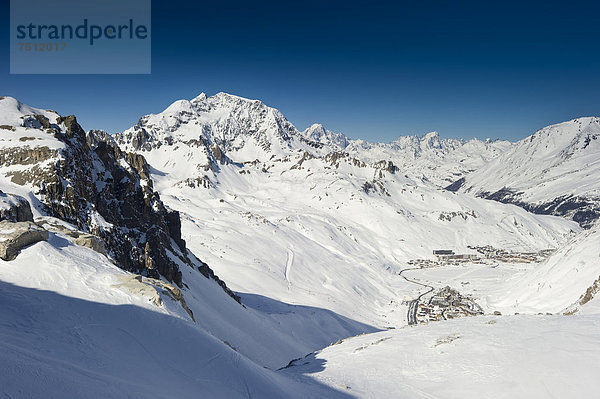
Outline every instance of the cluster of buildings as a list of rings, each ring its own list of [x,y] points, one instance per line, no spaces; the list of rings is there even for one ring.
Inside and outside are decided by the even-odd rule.
[[[458,291],[446,286],[433,294],[427,302],[419,302],[416,309],[416,323],[427,323],[433,321],[446,320],[460,317],[481,315],[485,314],[483,310],[475,301],[468,297],[461,295]]]
[[[515,263],[524,263],[541,262],[551,254],[554,250],[548,249],[537,252],[519,252],[509,251],[488,246],[469,246],[467,247],[479,253],[475,254],[456,254],[452,249],[445,249],[433,250],[434,259],[416,259],[407,261],[409,265],[421,268],[436,267],[451,265],[458,265],[463,263],[484,264],[492,262]]]
[[[555,249],[547,249],[536,252],[517,252],[500,249],[488,245],[486,246],[468,246],[468,248],[476,251],[487,259],[493,259],[500,262],[509,263],[524,263],[541,262],[551,254]]]

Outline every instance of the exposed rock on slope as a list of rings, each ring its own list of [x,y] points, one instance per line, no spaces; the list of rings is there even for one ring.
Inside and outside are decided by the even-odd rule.
[[[465,176],[447,188],[453,191],[460,191],[474,194],[478,196],[506,203],[516,204],[534,213],[555,215],[567,217],[579,223],[582,227],[589,228],[600,216],[600,128],[600,118],[588,117],[573,120],[544,128],[517,143],[503,154],[476,171]]]
[[[71,223],[83,231],[96,235],[102,239],[106,245],[108,255],[122,268],[156,278],[160,275],[181,287],[183,283],[180,268],[201,266],[197,259],[187,250],[185,241],[181,239],[179,213],[166,208],[153,188],[152,182],[149,178],[149,167],[142,155],[122,152],[108,135],[102,132],[93,131],[86,135],[74,116],[62,117],[53,112],[38,110],[24,105],[11,98],[7,97],[0,101],[0,124],[11,124],[15,129],[1,134],[6,137],[0,148],[0,159],[5,167],[1,170],[14,184],[29,187],[39,202],[37,211]],[[237,296],[224,287],[230,296],[239,301]],[[215,275],[214,280],[225,286]]]
[[[31,222],[10,222],[3,219],[0,223],[0,258],[4,260],[13,260],[22,248],[37,242],[47,240],[49,235],[47,231]]]
[[[7,194],[0,191],[0,220],[6,220],[12,222],[18,222],[33,221],[33,215],[29,203],[25,198],[11,194]]]
[[[273,154],[278,154],[298,148],[305,150],[321,148],[323,145],[310,140],[300,132],[277,110],[268,106],[257,100],[250,100],[224,93],[219,93],[208,98],[204,93],[190,101],[186,100],[178,100],[160,114],[153,114],[142,117],[136,125],[122,133],[115,135],[115,140],[127,151],[143,152],[159,149],[163,146],[165,151],[172,151],[190,149],[195,153],[190,160],[198,167],[202,167],[206,170],[217,168],[219,164],[226,163],[222,156],[225,152],[231,161],[240,162],[257,159],[266,160]]]

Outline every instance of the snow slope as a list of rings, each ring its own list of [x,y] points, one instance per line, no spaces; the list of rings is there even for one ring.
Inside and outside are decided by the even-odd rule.
[[[49,242],[42,242],[25,249],[11,262],[0,261],[0,394],[5,397],[21,398],[30,397],[58,398],[73,397],[100,398],[195,398],[199,396],[219,398],[276,397],[343,397],[332,390],[323,388],[316,384],[299,384],[258,365],[191,321],[175,301],[162,293],[163,306],[158,307],[150,302],[146,296],[121,288],[120,278],[129,274],[114,266],[103,256],[89,249],[74,245],[59,235],[51,234]],[[233,322],[236,317],[226,306],[216,310],[205,303],[203,308],[195,307],[197,319],[210,320],[210,312],[223,313]],[[213,296],[219,291],[206,286],[197,295]],[[243,325],[243,318],[236,322]]]
[[[422,180],[431,182],[436,185],[444,187],[467,173],[475,171],[513,146],[509,141],[489,140],[481,141],[476,139],[468,140],[441,138],[437,132],[431,132],[423,136],[404,136],[388,144],[380,143],[370,143],[359,140],[351,141],[345,150],[354,156],[368,162],[375,162],[381,160],[390,160],[399,168],[401,172]]]
[[[319,306],[311,307],[295,306],[269,299],[267,292],[260,309],[251,308],[252,299],[248,299],[249,306],[242,306],[230,298],[213,279],[205,278],[198,269],[200,260],[189,264],[171,253],[171,260],[182,274],[185,280],[181,287],[182,294],[196,319],[198,327],[237,348],[243,354],[262,366],[274,369],[284,366],[292,359],[319,348],[343,337],[363,332],[376,331],[374,327],[341,316]],[[71,140],[60,141],[58,137],[64,126],[54,125],[58,130],[45,131],[36,124],[41,111],[24,105],[7,97],[0,101],[1,106],[8,104],[0,118],[0,124],[15,123],[10,129],[0,129],[0,140],[11,145],[3,149],[0,172],[0,190],[6,193],[15,193],[27,198],[32,205],[34,216],[38,218],[46,215],[47,209],[43,206],[44,196],[40,192],[40,186],[48,186],[48,180],[38,183],[16,180],[10,173],[27,171],[34,179],[55,179],[57,171],[51,167],[68,157],[69,153],[46,152],[45,148],[63,149],[66,143],[72,148],[73,144]],[[42,288],[50,290],[58,290],[57,284],[66,279],[71,269],[59,268],[56,273]],[[95,188],[113,177],[97,158],[95,173],[103,178],[96,182]],[[105,229],[124,231],[122,225],[112,226],[98,213],[94,213],[90,223],[101,224]],[[20,285],[40,279],[34,278],[36,269],[16,269],[24,274]],[[76,186],[82,183],[66,174],[59,177],[66,187]],[[142,240],[150,234],[133,229],[124,238],[131,241],[135,233]],[[130,202],[118,208],[119,213],[124,213],[127,207],[135,207],[139,204]],[[73,198],[69,193],[62,197],[56,197],[56,202],[66,202]],[[20,140],[21,137],[33,137],[39,135],[43,140]],[[49,113],[48,117],[53,125],[59,115]],[[189,315],[180,307],[176,308],[186,320]],[[64,259],[48,262],[73,265]],[[84,140],[77,140],[77,146],[87,148]],[[139,180],[136,187],[149,185],[147,181]],[[156,207],[160,200],[156,194],[152,199]],[[88,148],[85,153],[94,159],[94,153]],[[107,204],[99,203],[96,209],[105,208]],[[91,280],[96,275],[92,270],[88,270]],[[130,165],[122,161],[124,168],[131,169]],[[195,259],[194,254],[188,253],[189,259]],[[136,196],[121,196],[126,200]],[[37,142],[42,141],[47,144],[41,145]],[[42,161],[35,158],[42,155]],[[35,125],[25,127],[30,122]],[[41,166],[49,166],[42,171]],[[176,244],[171,241],[173,249]]]
[[[600,118],[586,117],[546,127],[517,143],[504,153],[476,171],[468,175],[454,188],[468,193],[501,201],[519,204],[535,212],[568,216],[588,227],[600,216],[600,181],[597,177],[600,173]]]
[[[537,398],[596,397],[600,384],[597,377],[600,353],[600,318],[597,314],[593,316],[517,316],[465,318],[355,337],[294,362],[294,366],[287,368],[284,372],[300,381],[315,379],[334,388],[342,388],[353,397],[368,398],[424,398],[429,399],[478,398]]]
[[[524,275],[507,279],[497,292],[491,293],[488,302],[496,308],[506,313],[521,312],[549,312],[554,313],[568,310],[572,311],[581,308],[590,298],[582,304],[578,302],[600,277],[600,227],[598,224],[589,230],[583,232],[559,249],[544,262]]]
[[[243,294],[258,295],[286,303],[325,308],[344,316],[376,327],[399,326],[406,323],[406,307],[401,304],[404,295],[410,296],[415,289],[397,274],[409,259],[431,257],[433,249],[452,248],[461,253],[471,253],[467,245],[488,245],[515,250],[532,251],[558,247],[579,229],[575,224],[558,218],[532,215],[515,206],[504,205],[442,190],[433,185],[407,176],[389,161],[367,162],[338,151],[322,154],[328,147],[318,147],[317,153],[304,147],[306,143],[295,140],[286,141],[290,146],[265,145],[258,160],[254,151],[255,130],[244,130],[248,120],[258,123],[255,117],[248,119],[246,112],[254,107],[264,108],[259,102],[220,95],[202,99],[182,113],[177,102],[162,114],[142,118],[140,123],[117,138],[123,149],[135,150],[144,156],[152,167],[152,179],[164,202],[182,214],[182,233],[191,250],[207,262],[231,288]],[[206,111],[196,112],[198,105],[224,108],[224,98],[240,106],[227,111],[216,124],[206,121]],[[185,129],[175,124],[172,129],[153,122],[150,135],[143,141],[139,140],[143,125],[148,132],[148,121],[169,118],[171,108],[178,114],[173,119],[186,120]],[[226,129],[219,134],[236,139],[220,141],[218,154],[204,146],[189,145],[191,141],[216,143],[215,126]],[[256,131],[270,130],[264,137],[283,137],[260,122]],[[421,143],[424,153],[438,145]],[[171,137],[157,146],[156,137]],[[433,135],[426,140],[433,142],[440,139]]]

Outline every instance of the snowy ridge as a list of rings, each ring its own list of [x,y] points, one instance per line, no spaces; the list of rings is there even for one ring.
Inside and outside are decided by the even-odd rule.
[[[183,137],[183,127],[167,128],[153,127],[153,137],[172,137],[160,145],[142,145],[132,133],[148,120],[169,120],[167,113],[142,118],[141,123],[117,137],[122,149],[139,149],[151,166],[151,177],[163,200],[182,214],[182,234],[194,252],[207,261],[235,291],[269,297],[283,302],[324,307],[344,316],[379,327],[406,323],[403,308],[396,294],[407,284],[394,276],[410,259],[430,257],[434,248],[450,248],[469,253],[468,245],[490,245],[517,250],[532,251],[558,247],[579,230],[575,224],[556,218],[537,217],[513,206],[505,206],[442,190],[413,176],[383,157],[365,161],[365,154],[351,155],[349,150],[335,151],[327,140],[334,136],[318,125],[313,125],[311,138],[326,141],[324,146],[294,147],[298,142],[290,139],[288,149],[269,144],[261,158],[255,159],[255,153],[247,151],[255,137],[254,130],[245,130],[248,108],[268,109],[261,103],[221,94],[172,105],[176,112],[192,112]],[[371,146],[412,159],[441,163],[445,158],[465,156],[483,146],[491,151],[504,145],[500,142],[445,140],[432,133],[422,138],[405,137],[391,146]],[[235,126],[223,133],[222,137],[235,137],[234,141],[222,141],[219,151],[188,145],[191,140],[215,142],[214,127]],[[195,102],[222,110],[226,116],[217,123],[208,122],[206,110],[199,111]],[[226,144],[239,141],[240,146]],[[157,143],[149,138],[145,143]],[[271,135],[279,140],[282,135]]]
[[[175,102],[160,114],[143,116],[136,126],[112,138],[102,131],[81,132],[75,120],[23,105],[12,99],[0,98],[0,191],[25,197],[32,204],[36,225],[49,230],[49,239],[21,249],[14,260],[0,262],[0,394],[9,397],[155,397],[276,398],[483,397],[529,398],[547,395],[591,397],[598,391],[600,300],[598,226],[584,231],[577,223],[557,216],[533,214],[519,207],[440,188],[462,176],[471,174],[521,145],[498,141],[442,139],[435,131],[422,137],[403,137],[390,144],[372,144],[347,139],[316,124],[301,133],[277,110],[257,101],[222,93]],[[407,326],[412,302],[426,293],[449,285],[480,305],[486,315]],[[591,125],[579,127],[592,135],[547,144],[568,149],[547,155],[557,161],[550,166],[566,171],[596,142]],[[436,260],[432,250],[448,249],[464,256],[479,256],[480,247],[493,247],[508,253],[553,253],[544,261],[511,261],[509,256],[462,262]],[[124,222],[133,223],[126,236],[107,241],[108,255],[85,246],[77,239],[105,231],[123,231]],[[109,252],[128,240],[137,248],[135,274],[117,267]],[[212,268],[241,299],[242,305],[226,294],[224,282],[209,278]],[[177,266],[154,275],[155,260]],[[150,245],[146,240],[160,224],[160,239]],[[595,168],[592,157],[574,174]]]
[[[233,161],[242,162],[256,159],[267,160],[274,154],[281,155],[298,150],[315,150],[319,145],[306,139],[278,110],[267,106],[258,100],[250,100],[224,93],[219,93],[208,98],[204,93],[190,101],[186,100],[176,101],[160,114],[147,115],[139,120],[138,124],[115,137],[125,150],[131,151],[138,150],[146,151],[176,142],[181,145],[203,148],[204,161],[207,162],[212,148],[217,147],[221,151],[225,151]]]
[[[299,152],[308,152],[312,155],[318,156],[337,151],[344,151],[365,162],[391,161],[404,173],[440,186],[446,186],[465,174],[478,168],[511,146],[507,141],[443,139],[435,131],[422,136],[409,136],[401,137],[389,144],[365,142],[361,140],[350,140],[341,133],[335,133],[316,123],[300,133],[278,110],[261,102],[223,93],[208,97],[203,93],[192,100],[178,100],[158,114],[145,115],[134,127],[114,136],[116,140],[125,151],[153,152],[153,157],[169,157],[174,150],[198,169],[214,169],[215,165],[222,162],[221,153],[227,154],[227,161],[242,163],[257,160],[266,161],[274,157],[280,158]],[[162,162],[164,169],[169,169],[169,161],[165,158]]]
[[[600,282],[600,225],[596,225],[589,230],[583,232],[557,251],[543,263],[523,276],[512,278],[505,282],[498,293],[492,294],[488,300],[492,306],[506,312],[549,312],[554,313],[567,311],[571,313],[578,312],[582,307],[587,310],[586,304],[595,297],[599,287],[595,288]]]
[[[476,139],[468,140],[441,138],[437,132],[431,132],[423,136],[404,136],[388,144],[365,142],[361,140],[352,141],[346,149],[349,153],[366,161],[371,162],[384,159],[392,161],[401,171],[424,181],[428,181],[439,186],[445,186],[454,181],[458,178],[481,167],[512,146],[508,141],[490,140],[481,141]]]
[[[503,154],[455,184],[453,189],[504,202],[515,203],[537,213],[553,214],[570,217],[585,226],[590,226],[592,222],[600,216],[600,181],[597,177],[600,173],[600,118],[586,117],[546,127],[517,143]]]
[[[305,136],[311,140],[325,145],[336,149],[343,150],[348,146],[349,142],[348,138],[341,133],[335,133],[331,131],[324,128],[322,124],[315,123],[302,132]]]

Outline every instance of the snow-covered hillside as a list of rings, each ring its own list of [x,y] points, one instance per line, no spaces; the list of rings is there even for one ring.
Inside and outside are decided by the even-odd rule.
[[[515,250],[532,251],[558,247],[579,229],[576,225],[558,218],[532,215],[515,206],[505,205],[449,192],[407,176],[390,161],[366,162],[347,153],[334,151],[323,155],[308,151],[303,142],[289,141],[289,146],[265,146],[261,158],[254,159],[254,131],[230,130],[221,132],[223,137],[236,137],[237,147],[222,142],[218,157],[205,158],[206,148],[189,145],[189,141],[214,141],[215,126],[241,126],[246,122],[229,109],[223,118],[207,122],[203,112],[173,118],[187,119],[185,134],[157,127],[146,141],[139,141],[139,124],[117,138],[123,149],[139,149],[151,166],[151,176],[164,201],[182,214],[182,233],[193,252],[207,261],[235,291],[272,298],[282,302],[324,307],[342,315],[379,327],[403,325],[406,321],[405,309],[397,293],[407,287],[407,283],[396,275],[410,259],[431,257],[433,249],[448,248],[470,254],[469,245],[488,245]],[[441,145],[441,154],[450,152],[435,134],[425,142],[417,141],[425,153]],[[207,99],[202,95],[202,103],[212,104],[228,97],[220,94]],[[234,101],[245,101],[244,110],[260,103],[235,97]],[[141,121],[166,118],[172,106],[162,115],[144,117]],[[172,137],[158,146],[153,145],[155,137]],[[265,136],[277,137],[274,130]],[[331,147],[319,147],[321,152]]]
[[[317,384],[300,384],[263,367],[260,363],[249,359],[242,352],[253,351],[265,360],[280,350],[282,333],[271,335],[285,317],[270,320],[268,315],[259,315],[224,299],[218,287],[202,277],[186,276],[194,295],[186,295],[187,304],[194,310],[195,322],[167,292],[149,280],[138,281],[134,276],[117,268],[104,256],[90,249],[74,245],[65,234],[52,233],[48,242],[38,243],[23,250],[14,261],[7,262],[0,260],[0,394],[13,398],[64,398],[68,397],[103,398],[195,398],[199,396],[212,398],[341,397],[335,390],[321,387]],[[223,330],[231,330],[230,335],[243,338],[226,342],[219,334]],[[253,331],[272,336],[261,343],[252,339]],[[308,315],[296,325],[312,323]],[[286,345],[303,345],[288,338]],[[333,326],[331,320],[320,319],[321,323]],[[160,297],[160,307],[152,299]]]
[[[491,294],[488,300],[494,307],[508,313],[519,312],[564,312],[573,313],[578,311],[587,303],[594,298],[600,290],[600,224],[584,231],[558,250],[543,263],[523,276],[516,276],[507,280],[498,291]]]
[[[384,160],[389,160],[399,167],[401,172],[422,180],[431,182],[439,186],[444,187],[468,173],[475,171],[511,147],[511,143],[507,141],[489,140],[482,141],[475,139],[469,140],[441,138],[437,132],[432,132],[422,136],[404,136],[388,144],[378,143],[370,143],[359,140],[353,141],[344,149],[354,156],[369,162]]]
[[[466,318],[350,338],[297,361],[284,372],[299,381],[316,380],[331,387],[340,388],[354,397],[367,398],[467,399],[492,398],[515,399],[585,397],[596,397],[599,385],[597,378],[600,352],[600,318],[597,314],[592,316],[537,316],[525,315],[515,316]]]
[[[452,189],[499,201],[518,204],[536,213],[562,215],[573,219],[588,228],[600,215],[600,149],[600,118],[589,117],[576,119],[544,128],[517,143],[507,151],[484,166],[452,185]]]
[[[447,140],[432,132],[423,137],[403,137],[388,145],[349,140],[316,124],[301,133],[277,110],[259,102],[222,93],[175,102],[162,113],[142,117],[137,125],[114,138],[102,131],[83,132],[76,119],[29,107],[9,97],[0,97],[0,259],[0,345],[0,397],[161,397],[270,398],[425,397],[501,397],[592,396],[597,391],[599,302],[598,227],[583,231],[577,223],[557,216],[532,214],[516,205],[487,200],[440,187],[520,146],[501,141]],[[408,327],[416,305],[447,285],[478,305],[486,315],[447,321],[445,314]],[[435,249],[453,250],[459,257],[446,260],[432,256]],[[596,166],[591,160],[578,174]]]

